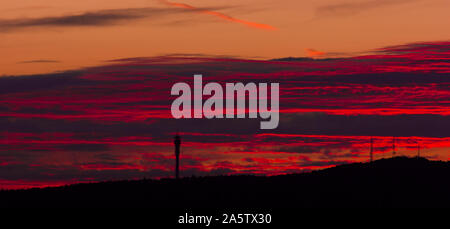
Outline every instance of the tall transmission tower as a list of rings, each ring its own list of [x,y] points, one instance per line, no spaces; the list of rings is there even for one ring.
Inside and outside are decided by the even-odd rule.
[[[370,162],[373,162],[373,138],[371,135],[370,142]]]
[[[395,149],[396,151],[395,142],[395,136],[393,136],[392,146],[393,152],[393,157],[395,157],[396,152]]]
[[[180,151],[181,139],[178,132],[174,138],[175,152],[176,159],[175,168],[175,177],[178,181],[179,177],[179,161]]]
[[[420,158],[420,144],[418,140],[417,145],[417,158]]]

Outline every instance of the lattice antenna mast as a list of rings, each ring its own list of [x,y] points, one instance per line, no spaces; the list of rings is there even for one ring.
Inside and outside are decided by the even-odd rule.
[[[420,143],[418,140],[417,145],[417,151],[418,149],[417,154],[417,158],[420,158]]]
[[[396,150],[395,152],[396,148],[395,144],[396,140],[394,135],[393,139],[393,143],[392,141],[393,144],[392,146],[393,152],[393,158],[396,154]]]
[[[373,162],[373,138],[371,135],[370,142],[370,162]]]
[[[179,160],[180,152],[181,138],[177,131],[175,138],[174,136],[175,153],[176,160],[175,165],[175,178],[178,179],[179,179]]]

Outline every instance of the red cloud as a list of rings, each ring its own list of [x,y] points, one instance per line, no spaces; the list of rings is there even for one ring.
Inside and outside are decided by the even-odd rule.
[[[164,0],[160,0],[163,2],[171,6],[188,9],[203,14],[211,15],[227,21],[241,24],[245,25],[249,27],[266,30],[276,30],[278,29],[270,25],[252,22],[239,19],[235,18],[232,17],[219,12],[206,10],[202,10],[188,4],[171,2]]]
[[[307,48],[309,49],[305,49],[306,52],[308,57],[317,57],[322,56],[326,54],[327,53],[323,52],[313,49]]]

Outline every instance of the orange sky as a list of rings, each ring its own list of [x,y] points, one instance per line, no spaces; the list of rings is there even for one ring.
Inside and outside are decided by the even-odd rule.
[[[449,17],[450,1],[446,0],[299,0],[276,1],[272,0],[250,0],[246,1],[228,0],[129,0],[80,0],[76,1],[62,0],[2,0],[0,11],[0,75],[11,75],[43,73],[97,65],[111,59],[184,53],[193,54],[225,55],[259,59],[292,56],[304,56],[321,53],[317,57],[326,57],[330,55],[346,55],[390,45],[421,41],[448,40],[450,36]]]

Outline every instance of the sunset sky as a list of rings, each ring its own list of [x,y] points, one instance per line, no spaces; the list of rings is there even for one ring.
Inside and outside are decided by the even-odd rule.
[[[372,50],[376,48],[413,42],[447,40],[450,36],[448,11],[450,2],[446,0],[286,0],[279,1],[267,0],[190,0],[186,1],[146,0],[81,0],[77,1],[61,0],[3,0],[0,9],[0,75],[9,75],[43,73],[97,65],[112,59],[177,54],[196,54],[219,55],[256,59],[262,59],[292,56],[304,56],[328,53],[329,56],[354,55]]]
[[[415,156],[420,145],[421,155],[434,160],[450,160],[450,22],[449,18],[450,0],[310,0],[306,1],[232,0],[153,0],[99,0],[93,1],[3,0],[0,8],[0,188],[24,188],[107,180],[172,177],[174,164],[173,137],[177,131],[182,135],[181,176],[253,174],[272,175],[309,171],[346,163],[368,161],[370,136],[374,139],[375,159],[392,157],[392,139],[396,138],[397,156]],[[185,119],[175,120],[170,114],[170,106],[175,97],[170,95],[171,86],[178,82],[192,83],[194,74],[202,74],[205,82],[215,81],[223,85],[229,82],[280,82],[280,125],[275,130],[259,130],[260,119]]]

